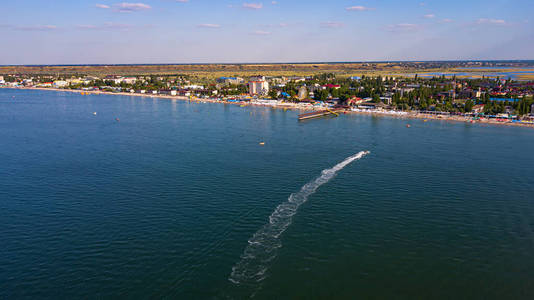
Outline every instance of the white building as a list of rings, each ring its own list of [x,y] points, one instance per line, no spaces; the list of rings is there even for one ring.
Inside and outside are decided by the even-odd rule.
[[[137,78],[135,77],[125,77],[121,78],[121,81],[127,84],[135,84],[137,80]]]
[[[69,85],[69,82],[62,80],[57,80],[53,82],[53,86],[56,87],[65,87]]]
[[[231,84],[236,85],[240,84],[244,82],[243,78],[237,77],[221,77],[216,79],[217,82],[223,84]]]
[[[203,90],[204,88],[204,86],[198,85],[187,85],[182,87],[185,89],[192,90]]]
[[[300,87],[298,93],[298,99],[302,100],[307,98],[308,96],[308,91],[306,86],[304,85]]]
[[[264,76],[260,76],[256,77],[252,77],[249,82],[249,94],[252,95],[267,95],[269,91],[269,84],[266,80]]]

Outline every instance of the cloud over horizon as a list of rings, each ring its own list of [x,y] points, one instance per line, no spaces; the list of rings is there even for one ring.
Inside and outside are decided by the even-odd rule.
[[[58,29],[59,28],[55,25],[34,25],[32,26],[18,26],[12,27],[16,30],[27,31],[50,31]]]
[[[507,23],[505,20],[501,19],[493,19],[481,18],[476,21],[477,24],[481,24],[498,25],[506,25]]]
[[[262,3],[245,3],[247,2],[243,3],[242,7],[246,9],[257,10],[264,8]]]
[[[255,35],[259,35],[262,36],[269,35],[272,33],[268,31],[256,30],[258,31],[255,31],[251,34]]]
[[[386,27],[387,31],[399,33],[406,32],[412,32],[419,31],[423,28],[421,25],[409,23],[401,23],[397,24],[389,25]]]
[[[134,27],[133,25],[129,24],[115,23],[111,22],[107,22],[101,25],[80,24],[75,26],[77,29],[84,30],[128,30]]]
[[[114,11],[121,12],[125,12],[127,13],[139,11],[148,10],[152,8],[151,6],[143,3],[137,3],[121,2],[123,3],[118,3],[114,5],[113,6]]]
[[[338,28],[343,27],[346,25],[342,22],[329,21],[325,22],[321,22],[321,27],[330,28]]]
[[[349,6],[351,7],[346,7],[346,10],[349,11],[371,11],[376,9],[374,8],[373,8],[362,6]]]
[[[200,28],[219,28],[223,27],[219,24],[214,24],[207,23],[203,24],[198,24],[197,27]]]

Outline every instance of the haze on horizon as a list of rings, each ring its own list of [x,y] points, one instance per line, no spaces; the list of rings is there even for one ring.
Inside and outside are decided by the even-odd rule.
[[[244,1],[174,0],[137,0],[126,2],[105,0],[55,1],[24,0],[2,3],[0,65],[30,64],[108,64],[163,63],[212,63],[350,61],[447,60],[493,60],[534,59],[534,29],[532,17],[534,2],[530,0],[499,0],[495,1],[471,0],[460,1],[416,0],[397,1],[389,0],[309,0]]]

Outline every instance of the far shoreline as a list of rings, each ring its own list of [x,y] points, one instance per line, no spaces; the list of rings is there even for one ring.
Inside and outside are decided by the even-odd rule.
[[[191,99],[185,96],[178,96],[155,94],[146,94],[123,92],[86,91],[85,90],[67,89],[32,87],[0,87],[0,88],[20,90],[35,90],[59,92],[84,93],[96,95],[110,95],[129,96],[184,101],[204,103],[210,103],[227,104],[243,106],[249,106],[270,107],[276,109],[286,109],[305,111],[311,111],[320,110],[321,108],[294,103],[275,104],[271,105],[241,101],[237,102],[231,102],[218,100],[211,98],[199,99],[197,98]],[[435,115],[416,112],[405,112],[405,114],[393,114],[386,111],[355,111],[347,109],[342,112],[345,114],[355,114],[387,117],[401,119],[414,119],[448,121],[460,122],[473,124],[501,125],[534,128],[534,124],[513,122],[504,122],[486,118],[474,121],[471,117],[446,115]]]

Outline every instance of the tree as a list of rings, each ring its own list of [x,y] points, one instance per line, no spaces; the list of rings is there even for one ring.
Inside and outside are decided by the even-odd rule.
[[[378,94],[374,94],[372,98],[373,98],[373,102],[375,103],[379,103],[381,100],[380,101],[380,96]]]
[[[314,95],[315,100],[322,101],[328,100],[327,99],[329,94],[327,90],[319,90],[315,92]]]
[[[268,96],[272,99],[277,99],[278,97],[278,92],[276,90],[272,89],[271,89],[268,94]]]
[[[469,100],[467,100],[464,106],[464,109],[466,113],[471,112],[473,108],[474,104],[473,101]]]

